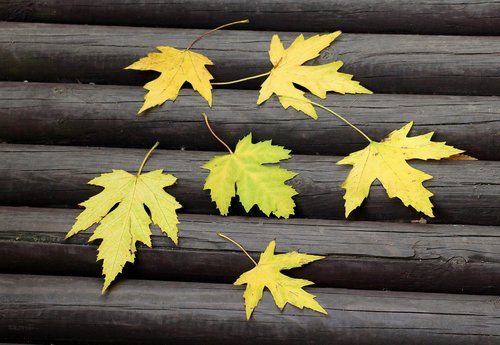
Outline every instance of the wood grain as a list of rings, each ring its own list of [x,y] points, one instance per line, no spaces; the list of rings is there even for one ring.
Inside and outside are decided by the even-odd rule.
[[[253,30],[326,31],[339,29],[348,32],[393,33],[441,34],[454,35],[500,35],[500,3],[496,1],[469,0],[465,2],[461,0],[441,0],[433,1],[417,0],[409,2],[390,0],[379,0],[375,2],[368,0],[317,0],[313,1],[281,0],[264,0],[250,1],[228,0],[193,0],[173,1],[142,0],[138,1],[120,0],[34,0],[28,1],[0,0],[0,18],[4,20],[110,25],[195,28],[213,28],[222,24],[245,18],[250,19],[250,23],[241,27]]]
[[[359,34],[344,34],[335,43],[324,51],[312,64],[322,64],[341,59],[345,64],[341,71],[352,74],[368,88],[377,93],[500,95],[500,37],[487,37]],[[75,82],[85,83],[142,85],[155,77],[158,73],[127,70],[123,68],[154,50],[156,46],[167,45],[184,49],[204,30],[67,25],[0,22],[0,74],[3,80]],[[195,46],[194,50],[208,56],[215,64],[210,70],[218,81],[228,81],[269,71],[271,67],[268,55],[269,44],[273,33],[262,31],[243,31],[225,30],[206,37]],[[296,37],[297,33],[283,32],[279,34],[287,46]],[[263,80],[255,80],[236,87],[258,88]]]
[[[319,120],[314,121],[305,115],[292,110],[285,111],[275,99],[270,100],[260,107],[256,105],[257,92],[244,90],[214,90],[214,106],[210,110],[203,99],[192,90],[184,89],[177,101],[155,108],[140,117],[135,115],[141,106],[144,90],[140,87],[71,84],[0,82],[0,141],[11,143],[133,147],[143,147],[155,138],[161,139],[161,148],[216,151],[225,149],[209,133],[200,113],[208,113],[212,126],[232,148],[244,136],[251,132],[256,141],[272,139],[274,143],[285,146],[298,154],[347,155],[366,146],[366,140],[338,119],[319,109]],[[332,95],[322,103],[341,114],[360,127],[374,140],[381,140],[391,132],[414,120],[411,136],[436,131],[433,140],[446,142],[450,145],[466,150],[468,154],[483,160],[500,160],[500,97],[407,95],[376,94],[372,95]]]
[[[0,145],[0,161],[4,162],[0,170],[0,204],[18,206],[59,206],[72,207],[99,192],[100,188],[85,184],[91,179],[112,169],[137,170],[146,152],[145,149],[89,148],[58,146],[14,145]],[[425,171],[435,177],[424,184],[436,194],[433,198],[436,218],[427,220],[434,222],[500,225],[500,216],[498,200],[500,193],[500,161],[454,161],[420,162],[416,161],[411,163],[414,167]],[[350,167],[335,165],[340,157],[328,156],[296,156],[280,165],[285,168],[300,174],[290,182],[300,194],[293,198],[297,205],[295,212],[297,217],[344,219],[344,213],[341,184],[347,175]],[[146,170],[163,169],[179,178],[177,184],[167,190],[184,206],[183,211],[190,213],[218,213],[207,192],[202,190],[207,171],[199,167],[214,156],[214,152],[157,150],[148,161]],[[363,220],[418,220],[422,215],[405,206],[398,200],[388,198],[384,189],[379,185],[373,185],[368,200],[353,214],[352,219]],[[234,199],[230,214],[242,214],[242,208]],[[150,145],[155,144],[152,138]],[[261,214],[256,211],[252,214]]]
[[[493,296],[406,293],[314,288],[308,289],[327,310],[328,316],[287,306],[281,314],[266,291],[250,322],[245,320],[243,301],[243,287],[219,284],[204,284],[134,280],[122,281],[106,295],[100,295],[101,280],[89,278],[15,275],[0,275],[0,304],[3,308],[0,323],[4,340],[28,339],[34,342],[102,344],[124,342],[131,344],[163,344],[167,343],[186,344],[302,344],[306,341],[310,344],[391,344],[395,341],[407,344],[497,344],[500,339],[499,297]]]
[[[326,256],[327,258],[290,272],[292,276],[313,280],[319,286],[365,289],[445,292],[449,293],[500,294],[500,227],[494,226],[409,224],[380,222],[358,222],[306,219],[277,220],[258,217],[225,217],[195,214],[181,214],[179,228],[179,247],[175,246],[155,225],[152,229],[153,250],[140,246],[135,265],[127,265],[120,279],[124,278],[231,283],[244,271],[251,269],[252,263],[232,244],[216,235],[217,230],[240,242],[256,259],[272,239],[278,239],[277,252],[297,251]],[[65,209],[0,207],[0,272],[32,274],[87,276],[101,276],[101,262],[96,263],[96,244],[87,245],[91,232],[84,232],[67,240],[63,240],[79,211]]]

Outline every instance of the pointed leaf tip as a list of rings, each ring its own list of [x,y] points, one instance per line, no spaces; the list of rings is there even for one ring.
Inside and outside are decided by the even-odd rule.
[[[161,170],[157,170],[139,175],[134,175],[122,170],[113,170],[113,172],[104,174],[91,180],[92,184],[104,187],[103,191],[82,203],[85,208],[77,218],[76,222],[66,236],[67,237],[89,228],[94,224],[99,224],[88,241],[101,240],[98,250],[97,261],[102,260],[103,264],[104,285],[102,291],[104,293],[116,277],[120,273],[127,262],[135,262],[136,242],[141,242],[151,247],[151,231],[149,226],[153,221],[171,238],[173,242],[177,243],[178,222],[176,210],[182,206],[173,197],[164,191],[164,188],[173,184],[176,178],[171,175],[163,174]],[[145,210],[145,206],[149,209],[151,216]]]
[[[261,86],[257,104],[262,104],[275,93],[284,108],[292,107],[296,110],[302,112],[316,120],[317,115],[312,105],[304,95],[304,92],[296,88],[294,84],[300,85],[318,97],[325,98],[327,92],[332,91],[343,94],[350,93],[373,93],[352,79],[352,75],[339,72],[342,62],[338,61],[316,66],[302,66],[305,62],[319,56],[321,51],[330,45],[342,32],[338,31],[333,33],[322,35],[316,35],[306,40],[301,33],[289,47],[285,49],[278,35],[274,35],[271,41],[269,55],[273,68],[269,76]]]
[[[303,290],[303,287],[313,284],[311,281],[300,279],[291,278],[281,273],[281,270],[300,267],[310,262],[321,259],[320,257],[307,254],[300,254],[296,252],[291,252],[283,254],[274,254],[276,243],[273,239],[268,245],[264,252],[261,255],[257,266],[241,275],[234,284],[237,285],[247,284],[244,294],[246,318],[250,319],[254,310],[262,297],[264,288],[268,288],[271,293],[278,308],[282,310],[287,303],[291,304],[301,309],[305,307],[324,314],[327,314],[326,310],[315,300],[315,296]]]
[[[381,182],[390,198],[398,197],[405,206],[411,206],[416,210],[425,214],[430,217],[434,217],[433,208],[430,198],[433,194],[423,186],[423,182],[432,178],[432,176],[410,166],[406,161],[412,159],[442,159],[463,151],[443,143],[431,141],[432,132],[414,137],[406,137],[414,122],[410,122],[401,128],[390,133],[387,139],[381,142],[372,142],[362,150],[352,153],[337,163],[354,165],[341,187],[346,190],[344,197],[345,201],[345,213],[346,219],[353,210],[360,206],[363,201],[368,195],[372,183],[377,179]]]
[[[293,178],[297,174],[276,166],[267,166],[263,164],[276,163],[289,158],[289,150],[277,145],[272,145],[271,141],[265,141],[253,144],[252,138],[250,133],[238,142],[233,153],[214,157],[202,167],[210,171],[205,181],[204,188],[210,190],[211,197],[222,215],[227,215],[232,197],[238,195],[241,203],[248,213],[253,206],[257,205],[262,212],[268,216],[272,213],[276,216],[286,218],[293,214],[295,204],[292,197],[298,193],[285,182]]]
[[[144,87],[149,91],[145,96],[145,100],[141,108],[138,113],[139,114],[150,108],[161,105],[167,101],[175,101],[182,86],[187,82],[205,99],[210,107],[212,106],[212,87],[210,82],[213,78],[206,67],[208,65],[213,65],[213,62],[204,55],[187,50],[181,50],[167,46],[158,46],[157,48],[160,52],[151,53],[130,65],[124,69],[144,70],[153,70],[161,73],[159,77],[147,83]]]

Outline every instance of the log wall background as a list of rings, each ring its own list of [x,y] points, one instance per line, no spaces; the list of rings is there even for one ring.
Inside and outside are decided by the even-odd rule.
[[[500,1],[373,1],[209,0],[164,1],[0,0],[0,213],[0,343],[75,344],[129,343],[134,344],[499,344],[500,335]],[[277,31],[287,46],[300,31],[307,36],[341,29],[345,33],[312,64],[321,64],[340,59],[346,64],[341,68],[376,93],[372,95],[330,95],[322,103],[348,118],[376,141],[413,120],[412,136],[435,130],[434,139],[466,150],[480,161],[410,162],[414,166],[435,176],[424,184],[433,192],[436,218],[430,219],[388,197],[380,185],[373,186],[368,200],[345,221],[341,184],[350,168],[334,164],[342,157],[366,145],[362,137],[321,109],[317,122],[292,110],[284,110],[274,98],[259,107],[255,104],[261,79],[214,90],[213,108],[187,86],[176,100],[137,116],[145,91],[141,86],[156,74],[122,69],[161,44],[184,48],[204,30],[246,17],[251,23],[215,33],[198,43],[193,50],[209,56],[216,65],[209,69],[218,82],[269,71],[268,41]],[[153,226],[153,249],[139,247],[135,265],[127,265],[106,296],[101,294],[101,262],[95,263],[97,245],[87,243],[91,230],[64,241],[78,211],[77,204],[100,191],[85,182],[114,168],[135,172],[148,149],[158,140],[160,145],[146,165],[146,170],[161,169],[178,177],[178,184],[166,190],[182,203],[177,248]],[[208,112],[214,130],[231,146],[250,131],[255,141],[269,139],[292,150],[293,158],[281,165],[300,174],[290,182],[298,190],[296,215],[288,220],[267,218],[255,209],[247,216],[235,199],[229,217],[220,217],[203,185],[207,172],[199,167],[215,154],[222,154],[224,149],[207,131],[200,112]],[[245,321],[243,289],[230,284],[253,265],[239,250],[215,234],[218,230],[241,242],[255,259],[271,239],[277,239],[277,253],[296,250],[327,257],[288,274],[315,281],[315,285],[307,288],[329,312],[329,317],[287,306],[281,314],[267,291],[250,321]]]

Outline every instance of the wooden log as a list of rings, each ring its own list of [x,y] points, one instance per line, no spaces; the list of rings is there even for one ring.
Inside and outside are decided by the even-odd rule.
[[[90,148],[55,146],[9,145],[0,145],[0,161],[4,162],[0,174],[0,205],[47,206],[74,206],[100,191],[100,188],[85,184],[92,178],[113,169],[137,170],[147,150],[107,148]],[[414,167],[425,171],[435,177],[424,184],[437,194],[431,199],[435,206],[435,218],[428,221],[444,223],[458,223],[496,225],[500,224],[499,200],[500,190],[500,161],[455,161],[421,162],[416,161],[411,163]],[[335,165],[339,157],[296,155],[280,166],[300,174],[290,182],[299,193],[294,199],[297,205],[295,212],[297,217],[343,219],[344,211],[341,184],[351,167]],[[211,152],[157,150],[146,166],[146,170],[164,169],[178,177],[178,184],[168,189],[184,207],[184,213],[218,213],[207,191],[203,191],[203,184],[208,172],[200,167],[217,153]],[[352,219],[365,220],[418,220],[422,216],[412,209],[404,207],[400,200],[388,198],[384,189],[375,183],[371,190],[369,199],[353,214]],[[234,199],[231,214],[242,214],[242,209]],[[151,142],[147,144],[152,146],[156,138],[151,138]]]
[[[161,138],[162,148],[217,151],[224,148],[209,133],[201,116],[201,112],[208,112],[213,127],[232,148],[240,138],[251,132],[257,141],[271,139],[299,154],[346,155],[364,147],[367,143],[359,134],[339,120],[318,109],[319,120],[315,121],[293,110],[284,110],[274,98],[261,107],[256,105],[257,92],[241,90],[214,90],[214,106],[208,111],[204,100],[192,90],[183,90],[177,101],[153,109],[144,116],[134,116],[141,105],[144,92],[141,87],[119,86],[105,86],[74,84],[52,84],[0,82],[0,141],[12,143],[136,147],[141,147],[152,138]],[[404,95],[375,94],[359,96],[345,95],[331,95],[322,103],[341,114],[360,127],[375,140],[381,140],[391,131],[399,128],[410,121],[414,121],[412,135],[436,131],[434,139],[466,150],[469,155],[486,160],[500,160],[500,97]]]
[[[158,73],[127,70],[123,68],[154,50],[156,46],[167,45],[185,49],[196,37],[202,34],[201,30],[66,25],[0,22],[0,74],[3,80],[47,81],[142,85],[155,77]],[[367,87],[377,93],[403,93],[500,95],[500,37],[491,37],[346,34],[340,37],[337,43],[326,49],[313,63],[325,63],[341,59],[345,64],[341,71],[352,74]],[[210,70],[218,81],[232,80],[269,71],[271,67],[268,55],[269,43],[273,33],[267,32],[225,30],[209,36],[196,44],[194,50],[208,56],[215,64]],[[286,46],[296,37],[297,33],[283,32],[279,34]],[[253,80],[237,87],[257,88],[263,80]]]
[[[0,321],[1,337],[6,340],[28,339],[35,342],[102,344],[107,343],[148,344],[256,344],[330,344],[392,344],[396,338],[398,343],[411,344],[497,344],[500,339],[499,296],[431,294],[312,288],[307,288],[325,308],[329,316],[288,306],[281,312],[276,308],[269,293],[265,292],[250,321],[246,321],[242,296],[244,288],[230,285],[132,280],[119,282],[107,295],[100,295],[101,280],[91,278],[13,275],[0,275],[0,303],[2,310]]]
[[[79,0],[37,0],[26,2],[11,0],[0,0],[0,18],[4,20],[110,25],[197,28],[212,28],[218,25],[246,18],[250,19],[250,23],[244,27],[251,30],[326,31],[336,28],[348,32],[393,33],[445,34],[450,35],[500,35],[500,3],[496,1],[485,2],[478,0],[470,0],[466,2],[455,0],[428,1],[420,0],[405,2],[390,0],[379,0],[375,2],[366,0],[356,1],[343,0],[333,1],[322,0],[316,1],[302,1],[282,0],[272,1],[204,0],[164,1],[144,0],[132,2],[125,0],[103,0],[99,1]]]
[[[299,219],[283,220],[243,217],[228,217],[182,214],[179,220],[179,246],[175,246],[156,226],[152,228],[153,249],[140,247],[134,265],[127,265],[119,280],[130,278],[184,281],[231,283],[242,273],[252,268],[252,262],[232,244],[216,235],[219,231],[240,242],[256,259],[272,239],[277,239],[277,252],[300,251],[327,257],[297,270],[290,271],[290,275],[314,281],[317,286],[364,289],[417,291],[480,294],[500,294],[500,226],[407,224],[378,222],[353,222],[329,220]],[[0,207],[0,273],[88,276],[101,276],[101,262],[96,263],[96,244],[89,246],[90,230],[67,240],[63,240],[79,211],[63,209]]]

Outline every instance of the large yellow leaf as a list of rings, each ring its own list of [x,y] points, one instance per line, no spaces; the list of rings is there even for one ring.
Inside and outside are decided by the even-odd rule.
[[[414,122],[410,122],[398,130],[391,132],[385,141],[379,142],[372,141],[366,148],[351,154],[337,163],[354,165],[341,187],[347,190],[344,196],[345,202],[345,214],[346,218],[355,208],[361,205],[362,201],[368,196],[371,184],[377,179],[381,182],[390,198],[398,197],[407,206],[411,206],[417,210],[429,216],[434,218],[430,198],[433,194],[423,186],[423,182],[432,178],[432,176],[410,166],[406,161],[410,159],[441,159],[464,152],[442,142],[431,142],[433,132],[413,137],[406,137]]]
[[[176,244],[178,243],[177,228],[178,221],[176,211],[181,205],[170,195],[163,190],[164,187],[174,184],[176,180],[174,176],[162,173],[162,169],[138,175],[134,175],[122,170],[113,170],[89,181],[89,184],[104,187],[103,191],[80,204],[86,209],[78,216],[76,221],[66,238],[85,230],[94,224],[100,223],[89,240],[102,239],[98,252],[97,260],[103,260],[103,273],[105,277],[103,292],[107,289],[110,284],[122,270],[126,262],[133,262],[135,258],[136,242],[139,241],[151,248],[150,230],[149,226],[153,221]],[[148,207],[151,217],[147,213],[144,206]],[[117,206],[110,212],[115,205]]]
[[[153,70],[162,73],[158,78],[146,84],[144,88],[150,91],[145,95],[145,101],[139,112],[140,113],[152,107],[163,104],[167,100],[175,100],[183,84],[188,81],[192,85],[194,90],[198,91],[203,98],[207,100],[210,107],[212,104],[212,87],[210,81],[213,77],[206,68],[205,65],[213,65],[212,61],[205,56],[188,50],[180,50],[166,46],[158,46],[159,53],[151,53],[130,65],[125,69],[146,70]]]
[[[292,197],[298,193],[290,186],[284,182],[294,177],[296,173],[288,171],[277,166],[263,166],[267,163],[277,163],[281,160],[290,158],[289,151],[280,146],[272,145],[270,140],[253,144],[251,133],[239,141],[234,152],[223,156],[216,156],[201,167],[210,171],[204,186],[204,190],[210,189],[212,199],[216,204],[222,215],[227,215],[232,197],[238,194],[241,202],[247,212],[256,204],[268,217],[272,213],[279,217],[287,218],[294,213],[295,204]]]
[[[342,32],[338,31],[333,33],[324,35],[317,35],[305,40],[302,34],[296,38],[289,48],[285,49],[278,35],[274,35],[272,39],[269,52],[271,62],[274,66],[269,76],[262,85],[257,104],[262,103],[271,97],[273,93],[277,95],[281,103],[285,109],[291,106],[297,110],[305,113],[315,119],[317,115],[313,106],[301,90],[297,89],[293,84],[301,85],[320,98],[326,98],[326,92],[333,91],[343,94],[348,93],[373,93],[352,79],[352,75],[338,72],[344,62],[336,61],[324,65],[312,66],[302,66],[303,63],[319,56],[320,52],[331,44]]]
[[[250,319],[253,311],[262,297],[264,288],[267,287],[271,293],[277,306],[282,310],[287,302],[301,309],[306,307],[321,313],[328,314],[315,299],[315,296],[302,289],[305,286],[315,284],[309,280],[290,278],[279,271],[299,267],[325,257],[299,253],[294,251],[288,253],[275,255],[274,252],[276,245],[276,241],[272,240],[269,244],[265,251],[261,254],[260,259],[256,267],[242,274],[233,285],[237,285],[248,284],[244,293],[245,305],[247,319]]]

